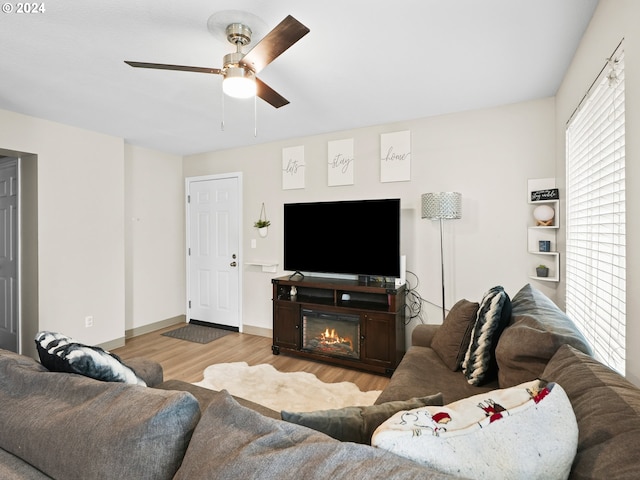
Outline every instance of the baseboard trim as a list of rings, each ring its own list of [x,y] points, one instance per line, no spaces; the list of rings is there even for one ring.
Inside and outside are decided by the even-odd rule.
[[[243,333],[266,337],[271,338],[273,337],[273,330],[267,328],[257,327],[249,325],[243,325]]]
[[[99,344],[97,346],[102,348],[107,351],[108,351],[119,348],[125,346],[125,337],[120,337],[120,338],[112,340],[111,341]]]
[[[97,345],[107,350],[111,350],[125,346],[125,341],[131,338],[158,330],[167,327],[182,323],[186,323],[186,315],[179,315],[161,321],[127,330],[125,332],[125,336]],[[266,328],[247,325],[243,325],[242,333],[260,336],[270,338],[273,336],[273,330]],[[217,325],[214,325],[219,328],[224,328]]]
[[[167,327],[181,323],[186,323],[186,316],[184,314],[173,317],[157,322],[128,330],[125,331],[125,339],[127,339],[144,334],[148,333]]]
[[[100,347],[108,351],[114,349],[125,346],[126,340],[136,336],[142,335],[148,333],[167,327],[181,323],[186,323],[186,315],[179,315],[161,321],[127,330],[125,332],[125,336],[97,345]]]

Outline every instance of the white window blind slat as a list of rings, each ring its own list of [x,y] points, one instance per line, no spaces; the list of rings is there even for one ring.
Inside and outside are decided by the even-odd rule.
[[[567,150],[567,214],[566,297],[567,313],[576,323],[593,347],[596,358],[623,374],[625,370],[626,300],[625,179],[625,103],[624,80],[624,51],[622,43],[612,57],[616,66],[603,69],[603,75],[597,80],[570,121],[566,130]]]

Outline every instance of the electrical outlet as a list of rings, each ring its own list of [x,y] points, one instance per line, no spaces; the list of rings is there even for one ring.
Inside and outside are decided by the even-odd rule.
[[[88,328],[93,326],[93,316],[86,316],[85,319],[85,327]]]

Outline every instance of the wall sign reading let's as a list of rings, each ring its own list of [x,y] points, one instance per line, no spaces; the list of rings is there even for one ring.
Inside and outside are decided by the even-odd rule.
[[[282,187],[284,190],[291,189],[300,189],[305,188],[305,171],[304,146],[283,148],[282,153]]]

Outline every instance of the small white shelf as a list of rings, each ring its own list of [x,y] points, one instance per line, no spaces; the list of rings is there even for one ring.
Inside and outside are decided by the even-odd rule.
[[[529,217],[527,231],[527,250],[531,256],[531,271],[535,271],[535,266],[542,263],[549,267],[549,277],[539,277],[536,275],[530,275],[530,279],[549,282],[559,282],[560,255],[557,249],[557,234],[560,223],[560,205],[559,200],[555,199],[549,200],[531,201],[531,191],[556,188],[555,178],[547,178],[545,179],[534,179],[528,181],[528,203],[530,207]],[[534,209],[540,205],[550,205],[554,210],[554,214],[553,225],[545,226],[537,225],[533,215]],[[550,241],[551,251],[539,251],[539,241]]]
[[[245,265],[250,266],[256,266],[261,267],[262,271],[266,273],[276,273],[277,271],[278,263],[270,262],[255,261],[251,261],[249,262],[245,262]]]
[[[540,277],[533,275],[529,277],[532,279],[534,279],[540,281],[558,282],[559,281],[559,277],[558,276],[548,277]]]

